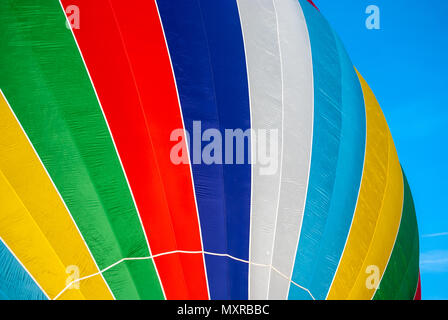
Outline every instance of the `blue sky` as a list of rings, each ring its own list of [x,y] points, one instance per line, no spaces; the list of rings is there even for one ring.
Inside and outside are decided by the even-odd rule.
[[[316,4],[343,40],[354,64],[367,80],[381,105],[391,129],[401,162],[411,185],[417,212],[420,234],[420,262],[422,281],[422,299],[448,299],[448,233],[447,186],[448,176],[446,168],[448,132],[448,65],[447,61],[448,43],[448,29],[446,18],[448,11],[448,1],[444,0],[427,1],[423,0],[314,0]],[[365,12],[368,5],[376,5],[380,10],[380,30],[370,30],[365,27],[365,22],[368,16]]]

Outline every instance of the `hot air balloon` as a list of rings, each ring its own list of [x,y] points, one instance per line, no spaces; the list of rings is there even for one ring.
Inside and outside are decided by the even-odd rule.
[[[115,0],[2,0],[0,10],[0,299],[419,299],[418,232],[411,191],[402,170],[388,126],[374,94],[350,60],[340,39],[310,0],[157,0],[128,2]]]

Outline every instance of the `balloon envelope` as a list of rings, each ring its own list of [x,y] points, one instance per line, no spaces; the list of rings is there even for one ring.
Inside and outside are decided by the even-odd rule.
[[[89,1],[85,0],[55,1],[5,0],[0,3],[0,90],[0,299],[408,299],[419,298],[418,233],[412,196],[384,116],[368,84],[355,69],[340,39],[310,0],[225,0]]]

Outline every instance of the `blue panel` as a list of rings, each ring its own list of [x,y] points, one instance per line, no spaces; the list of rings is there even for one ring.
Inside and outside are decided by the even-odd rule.
[[[174,0],[170,1],[158,0],[157,2],[171,57],[177,84],[185,127],[193,140],[193,121],[201,121],[202,131],[211,128],[220,130],[223,135],[225,129],[240,129],[245,130],[250,128],[250,115],[245,56],[238,10],[235,0]],[[192,169],[201,226],[204,250],[216,253],[225,253],[248,261],[249,249],[251,169],[246,157],[245,164],[239,165],[212,164],[192,164]],[[248,265],[223,257],[205,256],[211,299],[248,299]],[[193,161],[195,160],[192,145],[189,145]]]
[[[47,298],[27,272],[11,253],[1,240],[0,243],[0,300],[47,300]]]
[[[315,103],[314,104],[314,128],[311,164],[307,197],[304,216],[292,278],[296,282],[310,290],[315,299],[325,299],[335,273],[345,245],[355,210],[362,175],[364,159],[366,126],[364,101],[361,87],[353,66],[340,41],[321,14],[306,1],[300,1],[307,23],[310,37],[313,61]],[[289,299],[310,299],[309,294],[292,284],[289,294]]]

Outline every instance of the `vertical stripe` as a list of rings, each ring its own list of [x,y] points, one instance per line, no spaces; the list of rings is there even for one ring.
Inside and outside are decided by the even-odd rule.
[[[364,105],[361,87],[352,64],[339,40],[321,14],[306,1],[300,1],[307,23],[310,37],[313,61],[314,89],[314,118],[312,156],[308,190],[304,216],[296,255],[292,280],[309,290],[316,299],[325,299],[346,242],[355,209],[363,169],[366,131]],[[310,295],[306,291],[291,285],[289,295],[290,299],[309,299]]]
[[[275,129],[276,153],[271,150],[271,156],[275,156],[276,170],[269,174],[262,174],[267,171],[266,165],[257,160],[253,165],[252,180],[250,262],[257,264],[270,265],[272,258],[272,249],[274,238],[276,212],[279,195],[280,172],[278,168],[279,162],[279,153],[282,146],[281,136],[282,126],[282,78],[277,25],[277,18],[272,0],[255,1],[251,0],[239,0],[238,5],[244,39],[248,74],[251,110],[252,146],[256,145],[256,140],[261,138],[261,130],[266,130],[266,141],[268,142]],[[263,299],[267,298],[270,268],[251,264],[249,272],[249,299]],[[254,147],[255,152],[262,152],[265,150],[258,150]]]
[[[45,295],[28,273],[5,245],[0,237],[0,300],[45,300],[49,298]]]
[[[158,6],[175,74],[185,127],[191,137],[192,169],[202,232],[204,250],[216,253],[226,253],[241,259],[248,260],[249,250],[249,223],[251,170],[246,153],[244,164],[216,164],[208,165],[201,161],[199,147],[201,134],[193,135],[193,121],[200,121],[201,130],[216,129],[225,137],[225,129],[240,129],[244,131],[250,128],[250,118],[248,88],[242,35],[236,0],[201,1],[197,0],[157,1]],[[206,255],[206,265],[211,298],[218,299],[246,299],[248,292],[248,265],[228,258]],[[222,160],[227,155],[223,151]]]
[[[67,268],[72,266],[79,269],[79,278],[99,272],[71,218],[35,152],[3,96],[0,94],[0,126],[2,130],[0,137],[0,187],[3,191],[0,195],[0,235],[42,287],[50,298],[54,298],[66,286]],[[111,295],[100,275],[82,283],[78,290],[70,290],[61,298],[112,299]]]
[[[410,188],[406,177],[403,172],[404,186],[404,201],[400,227],[390,259],[379,286],[374,296],[374,300],[412,300],[417,290],[419,281],[419,243],[417,222],[414,204]]]
[[[2,27],[0,46],[0,85],[59,191],[86,241],[101,270],[126,257],[144,257],[150,254],[141,225],[107,126],[79,52],[70,30],[65,27],[65,16],[58,2],[21,0],[17,1],[2,1],[0,5],[0,19]],[[107,271],[104,276],[115,296],[120,299],[145,298],[163,298],[158,278],[152,260],[144,260],[134,263],[127,263]]]
[[[189,165],[176,165],[171,162],[170,149],[174,143],[169,142],[171,131],[183,128],[174,80],[165,42],[155,2],[151,1],[135,3],[131,6],[123,2],[104,0],[100,1],[63,1],[65,5],[76,4],[82,13],[82,28],[74,31],[94,83],[120,155],[143,222],[153,255],[177,250],[198,251],[202,249]],[[179,253],[156,257],[155,261],[167,299],[208,299],[203,258],[201,254],[189,255]],[[140,24],[145,19],[145,25]]]
[[[274,244],[272,252],[272,265],[275,269],[270,270],[269,299],[287,299],[290,282],[278,274],[277,270],[290,278],[293,271],[294,260],[302,222],[308,185],[313,135],[313,71],[310,41],[304,15],[298,1],[291,0],[285,1],[275,0],[280,41],[280,48],[283,73],[283,102],[284,108],[283,149],[280,196],[278,207]]]
[[[251,224],[251,262],[271,266],[285,275],[291,276],[304,206],[311,151],[313,102],[311,53],[306,25],[298,2],[294,0],[288,1],[245,1],[239,1],[239,8],[242,21],[248,67],[251,99],[252,125],[253,130],[276,130],[276,153],[271,149],[276,165],[269,168],[259,162],[254,164]],[[288,293],[289,281],[268,267],[252,265],[250,271],[250,299],[285,299]]]
[[[374,293],[371,287],[366,286],[366,281],[370,274],[369,266],[376,266],[380,272],[380,278],[383,273],[394,244],[401,217],[402,205],[403,185],[400,166],[389,129],[376,98],[363,78],[358,74],[363,90],[367,116],[367,137],[365,163],[359,198],[348,240],[330,291],[327,299],[371,299]]]

